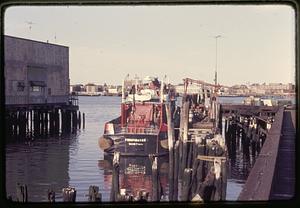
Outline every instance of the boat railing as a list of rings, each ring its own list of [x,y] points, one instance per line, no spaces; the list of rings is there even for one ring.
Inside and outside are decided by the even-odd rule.
[[[128,134],[132,133],[145,134],[158,134],[160,128],[152,126],[148,127],[142,126],[128,126],[120,127],[122,126],[118,124],[116,125],[115,123],[114,128],[115,132],[118,133],[123,133]]]

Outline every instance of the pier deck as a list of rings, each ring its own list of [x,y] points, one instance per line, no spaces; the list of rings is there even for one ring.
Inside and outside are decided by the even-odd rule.
[[[296,136],[295,135],[296,131],[295,120],[295,110],[290,110],[288,109],[284,111],[283,117],[283,121],[281,134],[282,134],[279,145],[276,168],[275,167],[274,182],[271,194],[269,199],[280,200],[290,199],[294,196],[295,190],[295,140]]]
[[[238,200],[245,201],[252,200],[257,201],[264,200],[262,201],[275,200],[287,200],[292,199],[295,193],[295,148],[296,132],[295,113],[295,109],[281,107],[275,115],[275,120],[270,130],[267,134],[267,138],[248,177],[241,193],[239,196]]]

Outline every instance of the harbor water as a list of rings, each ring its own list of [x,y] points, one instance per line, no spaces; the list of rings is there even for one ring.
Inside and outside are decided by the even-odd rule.
[[[90,185],[99,186],[99,191],[102,195],[102,201],[108,202],[112,183],[112,165],[111,158],[106,156],[98,146],[98,139],[103,133],[104,123],[119,116],[121,98],[102,96],[90,97],[80,96],[79,101],[80,111],[85,113],[86,122],[85,129],[78,130],[77,134],[70,135],[66,137],[46,138],[40,138],[30,141],[20,140],[16,142],[7,142],[5,150],[6,150],[6,196],[11,196],[13,200],[16,200],[16,183],[27,184],[28,194],[28,201],[33,202],[47,202],[47,190],[51,189],[56,192],[56,201],[62,201],[62,196],[61,192],[62,188],[70,186],[76,188],[77,192],[76,202],[88,202],[87,194]],[[125,188],[135,193],[140,187],[147,191],[151,192],[151,167],[149,159],[137,158],[130,158],[126,159],[121,159],[120,188]],[[246,165],[238,151],[235,161],[231,161],[228,169],[227,200],[236,200],[248,175],[250,165]],[[167,200],[168,186],[168,158],[163,158],[159,163],[160,180],[162,185],[163,199]],[[227,98],[225,100],[236,104],[241,102],[244,99],[240,97]]]

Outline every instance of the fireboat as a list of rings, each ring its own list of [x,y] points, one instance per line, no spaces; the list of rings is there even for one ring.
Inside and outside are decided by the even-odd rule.
[[[110,121],[105,123],[103,136],[100,137],[98,142],[101,149],[108,154],[112,154],[117,151],[118,152],[125,156],[147,156],[150,154],[157,156],[161,156],[167,154],[168,150],[168,137],[167,128],[166,105],[171,105],[171,112],[176,116],[178,121],[180,114],[175,112],[180,108],[176,106],[176,96],[175,89],[168,83],[166,83],[166,77],[160,82],[158,78],[148,76],[143,79],[136,77],[133,79],[129,79],[129,75],[127,75],[122,84],[122,91],[121,114],[120,116]],[[179,127],[179,121],[176,127]]]

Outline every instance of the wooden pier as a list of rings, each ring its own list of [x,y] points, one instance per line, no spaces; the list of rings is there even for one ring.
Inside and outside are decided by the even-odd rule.
[[[5,132],[7,141],[18,139],[34,139],[34,138],[75,133],[81,127],[81,123],[83,123],[82,127],[84,128],[84,113],[81,122],[81,112],[77,109],[79,109],[78,105],[70,104],[41,104],[35,105],[31,104],[23,105],[7,105],[5,111]]]
[[[252,200],[255,201],[260,201],[292,199],[295,193],[295,141],[296,137],[295,134],[296,130],[295,121],[295,108],[276,107],[240,106],[228,105],[230,106],[222,106],[222,113],[225,115],[234,117],[237,123],[240,117],[249,118],[256,118],[257,124],[256,129],[256,133],[252,132],[252,136],[248,144],[254,142],[258,142],[262,139],[260,135],[265,135],[265,137],[260,145],[255,145],[253,150],[257,152],[254,165],[251,170],[244,186],[237,200],[246,201]],[[238,123],[238,126],[243,129],[243,131],[249,132],[249,125],[242,125]],[[272,122],[270,122],[270,129],[268,129],[268,122],[272,117]],[[259,140],[255,139],[258,135]]]

